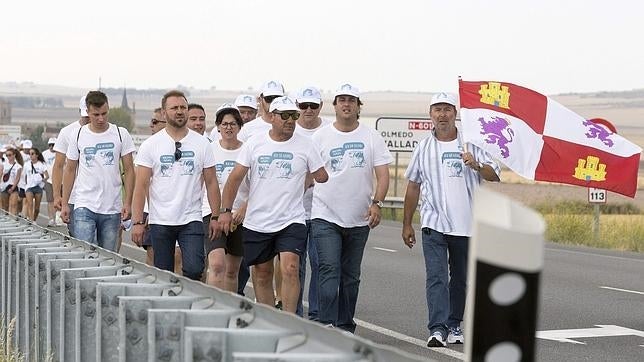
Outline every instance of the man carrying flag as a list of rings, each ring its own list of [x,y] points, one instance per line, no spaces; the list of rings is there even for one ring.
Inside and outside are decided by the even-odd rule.
[[[519,175],[532,180],[555,182],[609,190],[634,198],[637,188],[637,177],[641,148],[601,125],[576,114],[550,98],[529,89],[508,83],[494,82],[471,82],[459,81],[459,87],[464,140],[480,147],[502,162]]]
[[[444,347],[448,343],[464,343],[464,338],[460,326],[464,314],[469,239],[471,235],[472,213],[472,197],[481,180],[499,181],[500,169],[488,154],[476,146],[464,144],[461,131],[456,128],[457,101],[454,95],[447,93],[438,93],[432,97],[430,105],[430,117],[434,125],[433,133],[420,142],[414,151],[405,175],[409,180],[404,201],[404,214],[402,236],[403,242],[411,249],[416,242],[415,232],[412,225],[412,218],[420,197],[423,201],[420,209],[422,228],[422,241],[426,272],[426,294],[429,316],[428,328],[430,334],[427,347]]]

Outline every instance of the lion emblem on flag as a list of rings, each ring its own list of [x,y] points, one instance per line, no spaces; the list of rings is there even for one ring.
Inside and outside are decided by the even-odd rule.
[[[605,146],[612,147],[614,143],[609,137],[611,136],[611,133],[603,127],[597,124],[590,120],[586,120],[582,122],[584,126],[588,126],[585,136],[588,138],[595,138],[602,142]]]
[[[487,122],[482,116],[478,120],[481,124],[481,130],[480,134],[485,135],[484,141],[489,144],[495,144],[499,147],[502,158],[508,158],[510,154],[508,144],[513,141],[514,131],[509,127],[510,123],[504,118],[494,116]]]

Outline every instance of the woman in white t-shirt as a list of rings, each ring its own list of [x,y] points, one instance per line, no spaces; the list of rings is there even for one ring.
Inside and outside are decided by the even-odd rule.
[[[26,163],[24,169],[26,183],[25,190],[26,213],[25,217],[31,220],[36,221],[39,214],[45,180],[49,177],[43,155],[38,148],[31,148],[29,154],[30,158],[30,162]]]
[[[1,196],[2,202],[2,208],[12,214],[17,216],[18,208],[18,182],[22,174],[22,166],[23,162],[21,154],[15,149],[8,149],[5,154],[7,161],[3,163],[3,172],[2,183],[0,187],[2,190]]]

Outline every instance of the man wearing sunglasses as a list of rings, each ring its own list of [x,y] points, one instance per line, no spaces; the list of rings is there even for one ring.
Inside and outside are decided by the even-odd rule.
[[[272,101],[267,115],[272,123],[271,130],[251,138],[243,145],[234,167],[224,188],[220,218],[220,225],[224,233],[228,233],[231,229],[233,202],[243,178],[248,174],[250,182],[250,189],[246,214],[243,227],[244,255],[247,264],[255,266],[254,291],[258,302],[273,306],[275,302],[273,286],[273,258],[279,254],[282,278],[281,291],[282,305],[284,310],[295,314],[300,290],[299,273],[299,260],[305,251],[307,234],[303,202],[304,184],[308,174],[317,182],[326,182],[328,177],[321,158],[313,148],[310,140],[294,133],[297,120],[300,114],[294,101],[287,97],[280,97]]]
[[[310,139],[315,132],[322,127],[332,123],[331,120],[320,117],[320,113],[322,108],[323,103],[320,91],[315,87],[310,86],[302,89],[298,94],[296,103],[300,113],[300,117],[297,121],[295,132]],[[308,293],[308,316],[310,320],[318,320],[318,263],[317,250],[310,237],[310,215],[312,203],[314,182],[309,177],[303,199],[306,216],[306,224],[309,232],[307,240],[307,250],[310,262],[311,270],[311,275]],[[306,253],[304,253],[300,260],[300,285],[303,288],[306,275]],[[301,289],[297,309],[297,314],[303,316],[303,307],[302,303],[303,295],[303,289]]]
[[[149,125],[153,136],[155,134],[166,126],[166,121],[162,118],[161,108],[156,108],[153,112],[153,116],[151,119]]]
[[[202,219],[202,186],[205,181],[208,202],[212,210],[220,210],[220,194],[215,169],[216,161],[208,139],[188,128],[188,101],[182,92],[174,90],[166,93],[161,102],[163,118],[167,123],[165,128],[143,142],[136,157],[136,180],[133,204],[133,216],[132,241],[141,246],[146,222],[143,219],[143,210],[146,194],[149,201],[149,214],[148,223],[154,251],[154,265],[161,269],[172,271],[174,267],[175,241],[178,241],[182,256],[182,271],[184,276],[194,280],[200,280],[204,269],[204,231]],[[211,240],[217,238],[219,233],[217,219],[219,213],[213,212],[208,228]]]
[[[358,296],[361,264],[364,250],[370,229],[376,227],[380,221],[382,203],[386,195],[389,183],[389,173],[388,166],[393,159],[382,138],[375,129],[366,126],[358,122],[361,104],[359,89],[350,84],[344,84],[336,91],[333,103],[336,116],[335,122],[317,131],[312,137],[313,143],[325,162],[325,166],[329,171],[329,182],[314,186],[311,216],[311,235],[317,248],[319,261],[319,321],[324,324],[329,324],[353,333],[356,325],[353,319]],[[375,192],[373,186],[373,172],[376,176]]]
[[[248,122],[241,130],[238,135],[238,139],[243,142],[245,142],[253,135],[266,132],[271,128],[271,117],[269,109],[272,101],[277,98],[284,96],[284,86],[278,81],[272,80],[265,83],[262,87],[262,91],[258,99],[258,103],[260,116],[255,119]]]

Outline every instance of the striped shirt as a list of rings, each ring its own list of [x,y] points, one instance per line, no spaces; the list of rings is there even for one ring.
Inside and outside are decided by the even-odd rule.
[[[422,228],[426,227],[440,232],[449,234],[454,231],[454,226],[447,213],[447,203],[450,198],[449,192],[454,192],[453,190],[447,191],[443,182],[444,170],[441,164],[441,159],[439,143],[432,132],[427,138],[423,139],[413,151],[410,163],[405,173],[405,177],[410,181],[417,183],[421,185],[420,195],[421,203],[420,211]],[[471,204],[474,192],[481,182],[481,177],[479,173],[469,167],[465,167],[464,174],[468,198]],[[469,149],[477,161],[492,167],[498,176],[501,169],[489,154],[474,145],[469,144]],[[458,132],[458,143],[462,146],[461,134]],[[471,210],[463,210],[468,213],[471,219]]]

